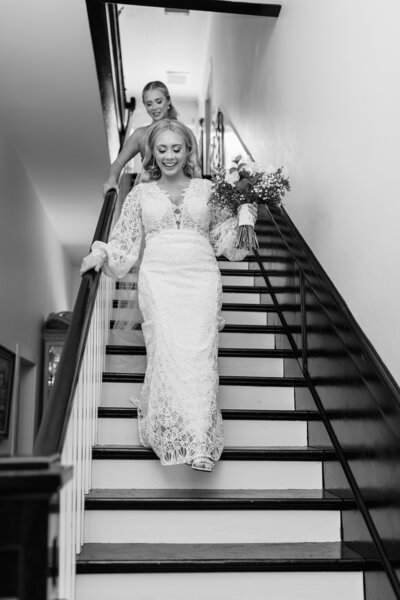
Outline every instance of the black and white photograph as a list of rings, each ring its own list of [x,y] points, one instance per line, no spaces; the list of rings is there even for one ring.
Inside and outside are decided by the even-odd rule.
[[[400,257],[400,0],[259,0],[1,0],[0,13],[0,600],[400,600],[400,281],[398,264]]]

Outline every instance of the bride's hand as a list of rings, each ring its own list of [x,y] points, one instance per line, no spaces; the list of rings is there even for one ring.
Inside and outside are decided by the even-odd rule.
[[[255,224],[258,214],[258,207],[256,202],[245,204],[239,206],[238,209],[238,215],[240,219],[240,214],[243,209],[245,215],[246,214],[248,210]]]
[[[110,179],[106,182],[104,183],[103,188],[103,196],[105,199],[106,194],[109,190],[114,189],[118,192],[118,184],[116,180]]]
[[[97,273],[101,268],[104,262],[102,258],[91,253],[83,259],[80,269],[80,275],[82,275],[86,272],[94,268],[94,269]]]

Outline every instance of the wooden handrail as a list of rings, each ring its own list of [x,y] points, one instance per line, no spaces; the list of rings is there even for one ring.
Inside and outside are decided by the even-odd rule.
[[[83,275],[75,304],[71,322],[64,346],[53,389],[38,432],[34,447],[34,455],[41,456],[60,455],[72,407],[73,399],[81,364],[100,277],[100,273],[91,270]],[[107,241],[112,222],[118,194],[116,190],[112,189],[106,195],[93,240]]]

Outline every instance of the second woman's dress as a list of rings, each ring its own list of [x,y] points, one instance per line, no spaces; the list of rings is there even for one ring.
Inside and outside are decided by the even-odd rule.
[[[140,399],[137,403],[140,442],[145,446],[153,448],[163,465],[190,464],[194,458],[204,456],[218,461],[223,448],[223,432],[221,415],[217,405],[218,377],[218,342],[221,317],[222,290],[220,273],[215,256],[223,254],[231,260],[242,260],[246,253],[233,247],[237,231],[237,218],[214,213],[208,203],[212,185],[208,180],[192,179],[185,191],[180,205],[176,206],[156,182],[137,185],[128,195],[108,243],[94,242],[92,251],[106,259],[102,270],[112,277],[122,278],[138,260],[143,234],[145,238],[145,247],[138,277],[138,301],[144,320],[142,326],[147,352],[147,367]]]

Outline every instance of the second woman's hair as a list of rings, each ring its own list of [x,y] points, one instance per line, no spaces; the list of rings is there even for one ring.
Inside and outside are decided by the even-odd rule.
[[[156,139],[159,134],[165,131],[169,130],[179,135],[183,138],[187,150],[187,154],[185,163],[183,170],[188,177],[192,178],[196,167],[196,150],[193,146],[189,130],[183,123],[174,119],[164,119],[151,126],[146,133],[145,142],[145,154],[143,160],[143,169],[150,175],[151,179],[156,180],[161,177],[161,172],[156,162],[154,155],[154,148]]]
[[[157,81],[152,81],[147,83],[143,89],[142,94],[142,99],[144,103],[144,97],[145,93],[149,91],[158,89],[164,94],[166,98],[169,103],[168,110],[168,119],[177,119],[178,115],[177,111],[173,105],[171,99],[169,91],[166,85],[163,82],[155,80]]]

